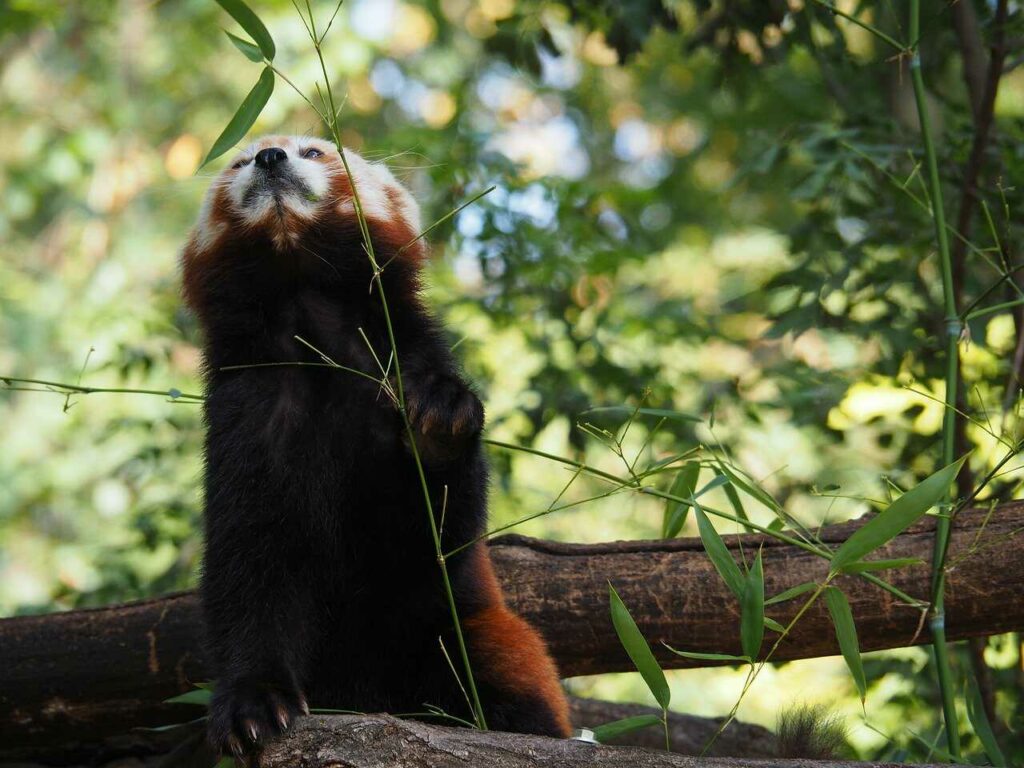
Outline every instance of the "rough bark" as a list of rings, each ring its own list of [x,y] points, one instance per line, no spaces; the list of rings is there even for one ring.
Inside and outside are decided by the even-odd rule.
[[[824,763],[807,760],[765,760],[692,757],[638,748],[601,746],[575,741],[447,728],[376,715],[367,717],[340,716],[307,718],[289,735],[266,750],[260,761],[261,768],[377,768],[400,765],[404,768],[464,768],[468,766],[488,766],[492,768],[573,768],[577,766],[592,768],[764,768],[771,766],[790,768],[848,768],[874,766],[881,768],[884,764],[837,762]]]
[[[97,739],[130,727],[166,724],[195,717],[193,708],[162,705],[160,701],[210,677],[202,655],[196,601],[190,593],[120,606],[0,621],[0,743],[4,748]],[[665,667],[676,668],[698,664],[665,651],[662,641],[689,651],[739,653],[739,606],[711,567],[698,539],[583,545],[560,544],[507,536],[492,543],[491,553],[511,605],[544,633],[564,676],[632,669],[608,617],[608,581],[612,581]],[[964,511],[955,522],[948,561],[947,634],[952,639],[1024,630],[1024,568],[1024,504],[1014,503],[993,511]],[[891,595],[855,576],[837,580],[851,602],[863,651],[925,643],[921,611],[906,606]],[[823,578],[827,569],[822,558],[759,535],[726,538],[737,558],[762,546],[767,594],[774,595],[794,585]],[[833,631],[824,606],[811,607],[773,657],[782,660],[837,654]],[[928,562],[934,541],[930,519],[898,537],[876,555],[880,558],[915,557]],[[893,584],[917,599],[925,600],[930,591],[930,572],[925,564],[882,574]],[[820,539],[833,546],[849,537],[857,523],[823,529]],[[799,600],[769,608],[770,616],[783,623],[796,611]]]

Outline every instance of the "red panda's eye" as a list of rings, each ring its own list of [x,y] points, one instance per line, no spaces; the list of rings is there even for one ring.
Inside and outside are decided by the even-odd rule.
[[[231,168],[236,170],[241,168],[248,164],[251,161],[248,159],[240,159],[231,166]]]
[[[312,159],[323,156],[324,153],[318,149],[312,147],[307,149],[302,152],[302,157],[308,159]]]

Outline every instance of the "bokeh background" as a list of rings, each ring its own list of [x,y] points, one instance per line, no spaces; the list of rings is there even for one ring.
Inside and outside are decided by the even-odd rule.
[[[343,5],[324,49],[337,88],[347,94],[342,119],[346,145],[389,166],[413,189],[431,222],[493,184],[497,189],[433,231],[428,288],[487,404],[489,436],[622,471],[622,461],[578,425],[586,421],[614,431],[622,417],[593,407],[649,405],[697,417],[635,423],[626,446],[654,458],[696,448],[732,458],[806,526],[852,518],[937,468],[943,397],[941,281],[919,168],[920,138],[904,64],[859,28],[802,2],[712,3],[697,0],[590,3],[496,0],[354,0]],[[200,161],[261,71],[234,50],[221,29],[238,30],[212,0],[11,0],[0,11],[0,374],[97,386],[199,392],[197,331],[180,302],[177,257],[207,185],[222,163],[199,169]],[[60,610],[158,594],[194,584],[199,556],[201,422],[197,406],[159,396],[100,394],[70,397],[0,389],[0,615]],[[827,702],[848,718],[853,751],[861,757],[923,758],[940,727],[936,694],[922,649],[868,655],[869,692],[866,718],[840,659],[794,662],[766,671],[740,707],[739,717],[773,726],[779,708],[791,701]],[[961,295],[971,301],[998,279],[1020,231],[1018,178],[1023,164],[1024,70],[1023,66],[1003,77],[985,195],[993,222],[975,228]],[[982,425],[1012,436],[1019,417],[1013,355],[1022,321],[1012,306],[974,319],[962,344],[973,471],[984,472],[1004,454]],[[924,66],[948,199],[954,202],[971,135],[969,106],[946,3],[925,3]],[[659,537],[664,505],[625,493],[540,517],[515,530],[570,542]],[[493,450],[492,524],[501,525],[551,506],[571,477],[562,467],[537,457]],[[288,1],[253,2],[278,42],[277,66],[309,93],[320,71],[301,21]],[[670,672],[674,707],[695,714],[722,715],[740,696],[742,671],[719,669]],[[987,644],[1001,723],[1021,727],[1020,638],[1006,635]],[[316,114],[281,83],[254,131],[321,133]],[[642,702],[649,696],[635,674],[571,680],[574,692]],[[907,30],[900,3],[840,2],[902,40]],[[1016,498],[1020,479],[1013,461],[981,498]],[[580,477],[560,501],[584,499],[602,489]],[[1016,294],[1000,285],[981,306],[1012,300]],[[747,513],[766,523],[773,515],[747,499]],[[992,6],[974,3],[984,35]],[[313,11],[326,20],[334,4],[315,2]]]

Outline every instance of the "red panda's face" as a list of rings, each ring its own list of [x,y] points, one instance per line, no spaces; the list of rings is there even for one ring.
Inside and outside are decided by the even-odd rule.
[[[317,138],[294,136],[270,136],[259,139],[237,155],[214,181],[204,201],[198,221],[183,254],[186,299],[195,304],[204,282],[219,278],[218,262],[237,252],[269,249],[291,260],[316,257],[316,264],[340,257],[329,245],[342,245],[359,232],[354,201],[356,192],[372,238],[383,262],[400,253],[404,259],[417,260],[425,254],[422,240],[409,245],[421,231],[419,207],[409,192],[382,163],[370,163],[351,150],[344,150],[351,178],[334,144]],[[348,258],[367,259],[358,243],[348,250]],[[255,267],[264,262],[256,257]]]

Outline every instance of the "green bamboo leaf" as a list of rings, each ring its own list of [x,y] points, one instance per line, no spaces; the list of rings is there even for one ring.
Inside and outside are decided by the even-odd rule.
[[[758,551],[755,560],[746,577],[744,590],[741,600],[741,643],[744,654],[752,659],[756,659],[759,655],[764,633],[764,578],[761,552]]]
[[[709,653],[682,651],[663,643],[668,650],[677,655],[682,657],[696,660],[711,661],[740,662],[749,662],[752,660],[747,657],[716,653]]]
[[[764,621],[764,626],[768,629],[781,634],[786,631],[784,626],[780,623],[773,619],[769,617],[765,616]]]
[[[208,706],[212,697],[212,691],[204,689],[195,689],[171,698],[165,699],[163,703],[196,704],[194,705]]]
[[[664,709],[668,708],[670,701],[670,691],[663,672],[629,612],[612,585],[609,582],[609,594],[612,622],[621,643],[635,666],[641,675],[658,704]]]
[[[780,506],[776,500],[760,487],[748,482],[739,476],[739,474],[731,469],[723,461],[719,466],[728,477],[732,484],[771,510],[779,510]]]
[[[875,550],[902,532],[937,504],[946,498],[949,489],[966,458],[965,457],[939,470],[905,493],[848,538],[833,555],[831,566],[831,574],[843,572],[849,564],[862,560],[864,556]]]
[[[717,475],[723,478],[727,483],[724,490],[727,498],[736,516],[745,522],[749,519],[736,488],[728,478],[724,471],[723,462],[719,461],[716,470]]]
[[[772,605],[785,602],[798,596],[804,594],[817,588],[819,586],[814,582],[805,582],[788,589],[765,601],[765,605]]]
[[[919,558],[904,558],[886,559],[871,561],[858,561],[851,563],[844,567],[842,572],[850,574],[878,571],[904,567],[914,565],[919,565],[925,562]]]
[[[717,532],[699,505],[695,504],[694,509],[700,535],[705,549],[714,566],[732,593],[738,598],[742,598],[745,588],[745,580],[723,540]]]
[[[721,486],[730,487],[728,479],[722,475],[716,475],[699,490],[695,493],[695,498],[699,498],[713,490]]]
[[[217,762],[213,768],[234,768],[235,764],[234,758],[230,757],[221,757]]]
[[[855,625],[849,603],[845,596],[838,588],[829,586],[825,591],[824,596],[832,621],[841,652],[857,687],[863,707],[866,699],[866,680],[859,649],[859,644]]]
[[[592,729],[595,738],[598,742],[606,743],[620,736],[638,729],[655,725],[662,726],[662,720],[654,715],[639,715],[618,720],[601,725]]]
[[[689,508],[686,504],[671,499],[666,501],[663,519],[662,538],[676,538],[685,523]],[[700,464],[696,462],[687,462],[677,474],[669,491],[671,495],[686,499],[693,497],[700,470]]]
[[[253,43],[236,36],[230,32],[223,30],[234,46],[251,61],[258,63],[263,62],[263,54],[259,47]]]
[[[269,67],[265,67],[257,83],[245,98],[229,123],[217,139],[203,163],[205,165],[226,152],[243,139],[258,117],[269,100],[274,88],[275,81],[273,70]]]
[[[274,41],[264,24],[243,0],[215,0],[253,39],[266,59],[273,60],[276,52]]]
[[[968,716],[976,735],[981,742],[990,763],[998,768],[1005,768],[1007,761],[999,746],[983,704],[980,693],[975,680],[971,679],[968,682],[968,691],[967,702]]]

